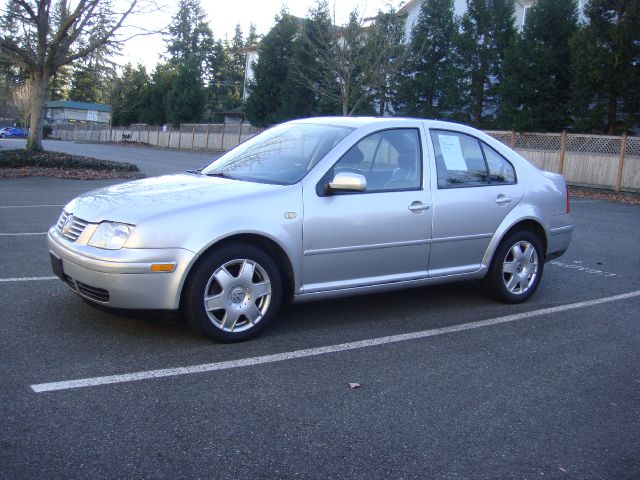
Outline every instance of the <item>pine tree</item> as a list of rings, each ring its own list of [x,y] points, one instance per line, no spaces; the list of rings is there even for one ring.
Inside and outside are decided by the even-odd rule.
[[[503,73],[504,77],[501,87],[500,117],[504,126],[520,131],[559,131],[566,128],[570,123],[570,110],[569,105],[571,93],[572,62],[570,41],[577,28],[576,6],[574,0],[540,0],[529,11],[524,29],[513,44],[507,51]]]
[[[167,123],[167,115],[165,107],[165,97],[171,88],[174,78],[177,74],[176,67],[171,63],[167,62],[158,64],[152,74],[149,82],[140,94],[141,100],[139,122],[154,125],[162,125]]]
[[[52,77],[49,84],[48,98],[52,100],[69,100],[69,93],[71,86],[72,67],[68,66],[65,66],[58,69],[58,70]]]
[[[461,62],[457,49],[458,23],[454,17],[453,0],[425,0],[422,4],[418,20],[412,31],[410,45],[410,53],[403,69],[396,101],[398,110],[404,114],[429,118],[458,119],[461,113],[461,81],[462,75]]]
[[[205,101],[205,96],[201,78],[199,74],[200,69],[200,65],[194,57],[187,57],[184,63],[180,64],[176,69],[176,74],[173,78],[169,90],[164,98],[164,103],[167,121],[175,126],[187,121],[192,122],[197,122],[203,114]]]
[[[242,30],[238,23],[235,27],[234,35],[230,42],[225,42],[224,48],[223,61],[219,68],[222,74],[220,80],[223,83],[222,88],[223,94],[221,100],[222,108],[227,109],[232,109],[238,107],[242,104],[242,94],[245,66],[244,40]]]
[[[209,54],[214,44],[213,34],[206,19],[206,14],[199,0],[179,0],[177,12],[173,17],[168,29],[168,34],[165,39],[170,61],[177,65],[187,62],[191,63],[197,67],[199,75],[203,75],[207,71]]]
[[[514,41],[516,33],[513,23],[514,9],[514,0],[468,0],[468,7],[461,19],[461,34],[459,38],[459,50],[463,52],[462,59],[465,79],[464,104],[465,120],[478,127],[489,127],[497,112],[497,91],[502,78],[502,71],[506,51]]]
[[[290,72],[291,80],[290,85],[298,85],[296,98],[286,98],[289,104],[288,109],[298,111],[302,116],[321,115],[335,115],[341,112],[340,97],[340,90],[335,76],[324,59],[332,56],[333,42],[336,32],[331,17],[327,0],[319,0],[315,6],[310,9],[303,26],[301,35],[296,38],[294,45],[294,71]]]
[[[370,89],[375,100],[378,115],[383,116],[391,111],[389,105],[392,99],[396,96],[399,79],[399,73],[402,69],[407,58],[408,51],[403,43],[404,29],[403,19],[391,8],[385,12],[379,11],[374,22],[370,27],[367,38],[367,47],[366,52],[370,62],[376,62],[377,67],[373,72],[370,83]]]
[[[252,124],[261,127],[277,123],[289,118],[292,112],[283,112],[284,94],[291,95],[290,83],[292,78],[291,70],[293,69],[292,60],[294,53],[294,40],[298,32],[298,28],[294,18],[284,10],[276,18],[276,24],[263,39],[259,48],[259,57],[254,70],[254,80],[250,86],[250,95],[246,103],[245,109],[248,118]]]
[[[576,129],[582,131],[603,131],[612,134],[617,129],[626,130],[640,122],[640,3],[636,0],[589,0],[584,11],[586,21],[572,41],[574,72],[572,86],[572,103]]]
[[[148,88],[149,80],[145,67],[139,64],[135,69],[130,63],[123,68],[122,75],[116,78],[112,84],[112,88],[110,102],[112,110],[112,124],[118,126],[140,123],[142,109],[146,102],[143,93]]]

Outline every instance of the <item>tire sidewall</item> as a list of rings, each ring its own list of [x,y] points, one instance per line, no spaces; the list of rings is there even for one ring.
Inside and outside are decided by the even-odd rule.
[[[536,291],[540,283],[543,274],[545,257],[541,242],[535,234],[529,231],[518,231],[510,234],[502,240],[494,254],[489,272],[485,278],[485,285],[490,296],[506,303],[521,303],[529,299]],[[514,245],[521,241],[525,241],[530,243],[535,248],[538,260],[538,265],[536,277],[533,283],[525,293],[519,294],[515,294],[509,291],[503,281],[503,264],[509,251]]]
[[[282,284],[280,272],[276,264],[270,256],[259,248],[247,243],[232,243],[213,249],[205,254],[194,266],[185,284],[183,292],[182,310],[189,323],[199,332],[216,341],[226,343],[241,341],[250,338],[262,330],[276,315],[280,307],[282,296]],[[241,332],[225,332],[212,323],[204,307],[204,301],[205,289],[213,273],[221,266],[227,262],[236,259],[247,259],[256,262],[267,272],[271,285],[271,298],[267,311],[260,321],[253,327]]]

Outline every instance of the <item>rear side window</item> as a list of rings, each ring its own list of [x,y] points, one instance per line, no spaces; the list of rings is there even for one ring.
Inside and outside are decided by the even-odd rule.
[[[512,165],[502,156],[491,147],[483,142],[481,144],[484,152],[489,171],[490,181],[493,184],[508,184],[515,183],[516,181],[515,171]]]
[[[432,130],[431,135],[435,152],[438,188],[450,188],[474,186],[483,186],[493,184],[504,184],[515,183],[516,179],[514,167],[503,157],[487,144],[469,135],[457,132],[438,130]]]

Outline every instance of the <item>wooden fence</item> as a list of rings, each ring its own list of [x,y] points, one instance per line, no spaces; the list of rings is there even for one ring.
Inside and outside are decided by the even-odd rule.
[[[179,128],[154,126],[143,124],[132,125],[128,127],[111,127],[107,125],[74,124],[53,126],[52,137],[57,139],[93,142],[137,142],[159,147],[209,150],[216,151],[223,151],[231,148],[260,132],[260,130],[247,123],[235,123],[233,124],[182,124]]]
[[[564,174],[568,184],[625,191],[640,192],[640,137],[623,135],[619,136],[587,135],[563,133],[518,133],[507,131],[487,131],[489,135],[511,147],[539,168]],[[150,126],[144,124],[127,127],[114,127],[86,124],[54,125],[52,136],[62,140],[74,140],[94,142],[138,142],[161,147],[225,151],[262,131],[248,123],[222,124],[183,124],[179,128]]]
[[[569,184],[633,192],[640,192],[640,137],[623,135],[617,136],[571,134],[566,132],[545,134],[529,133],[519,133],[504,131],[489,131],[488,134],[505,144],[510,146],[536,166],[544,170],[562,173]]]

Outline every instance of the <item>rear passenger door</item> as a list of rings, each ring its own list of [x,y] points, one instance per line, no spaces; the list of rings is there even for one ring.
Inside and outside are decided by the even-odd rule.
[[[506,216],[523,197],[523,190],[517,178],[515,169],[511,163],[485,142],[471,135],[459,131],[430,129],[430,135],[435,161],[437,182],[433,192],[433,232],[429,270],[430,277],[473,272],[478,270],[493,234]]]

